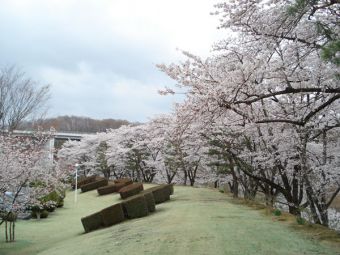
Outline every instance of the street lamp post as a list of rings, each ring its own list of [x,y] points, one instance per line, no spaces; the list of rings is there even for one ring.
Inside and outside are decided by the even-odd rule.
[[[75,164],[75,200],[74,200],[76,204],[77,202],[77,192],[78,186],[77,188],[78,184],[77,186],[78,178],[78,170],[79,164]]]

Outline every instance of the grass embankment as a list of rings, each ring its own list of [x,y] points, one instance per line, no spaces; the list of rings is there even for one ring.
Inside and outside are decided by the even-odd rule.
[[[4,244],[4,238],[0,238],[0,255],[35,254],[45,255],[62,254],[74,255],[79,254],[196,254],[274,254],[338,254],[336,248],[293,229],[289,223],[277,221],[273,216],[269,217],[263,214],[263,211],[235,203],[229,196],[210,189],[183,187],[176,187],[175,192],[170,201],[157,206],[156,212],[144,218],[130,220],[114,226],[85,234],[81,225],[80,218],[119,201],[119,195],[109,195],[98,197],[95,191],[78,195],[78,202],[75,206],[73,195],[68,192],[64,208],[58,210],[47,219],[42,220],[18,221],[17,226],[17,242],[9,244]]]

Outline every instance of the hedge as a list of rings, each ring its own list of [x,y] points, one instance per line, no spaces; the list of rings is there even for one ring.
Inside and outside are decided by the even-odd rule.
[[[146,192],[152,192],[154,197],[155,203],[155,204],[159,204],[164,202],[170,199],[170,195],[173,194],[173,185],[167,184],[163,185],[160,185],[146,190]]]
[[[101,211],[102,222],[105,227],[111,226],[115,224],[119,223],[125,220],[125,217],[122,205],[123,204],[119,203],[106,208],[102,210]]]
[[[96,189],[100,187],[107,186],[108,184],[108,180],[106,178],[102,178],[100,179],[95,181],[84,185],[82,185],[81,190],[83,192],[91,191],[92,190]]]
[[[146,200],[144,196],[145,195],[137,195],[132,197],[131,197],[122,202],[122,204],[124,212],[126,218],[130,219],[142,217],[148,215],[148,208]]]
[[[155,204],[155,200],[152,192],[147,192],[143,194],[145,198],[147,205],[149,213],[150,212],[154,212],[156,209]]]
[[[134,183],[120,189],[119,192],[122,199],[124,199],[132,196],[137,194],[144,189],[142,183]]]
[[[122,178],[114,180],[114,183],[125,183],[125,185],[129,185],[133,183],[132,179],[128,178]]]
[[[162,184],[164,185],[159,185],[168,192],[169,195],[173,195],[174,191],[174,188],[172,184]]]
[[[127,185],[124,183],[117,183],[115,184],[109,184],[109,185],[98,188],[97,191],[99,195],[103,195],[110,194],[115,192],[119,192],[119,190],[125,186]]]
[[[91,176],[80,178],[80,180],[78,180],[77,185],[77,187],[78,189],[82,187],[84,185],[95,181],[99,178],[95,175],[94,175],[92,176]],[[72,188],[75,189],[75,181],[73,181],[72,184]]]
[[[102,214],[101,212],[97,212],[95,213],[85,217],[81,218],[81,222],[82,222],[85,232],[87,233],[94,230],[101,228],[104,225],[102,221]]]

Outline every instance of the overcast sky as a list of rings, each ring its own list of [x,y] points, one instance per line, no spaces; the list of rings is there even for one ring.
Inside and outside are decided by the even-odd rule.
[[[118,118],[133,121],[145,121],[156,114],[170,112],[174,101],[181,100],[173,96],[161,96],[156,92],[164,86],[172,87],[175,83],[157,69],[155,64],[177,62],[182,58],[180,53],[176,48],[189,51],[200,56],[208,56],[212,43],[221,38],[221,32],[216,29],[218,25],[218,17],[210,15],[217,0],[70,0],[0,0],[0,66],[17,64],[31,77],[43,84],[51,84],[52,97],[49,103],[50,108],[48,116],[69,115],[86,116],[99,119],[106,118]]]

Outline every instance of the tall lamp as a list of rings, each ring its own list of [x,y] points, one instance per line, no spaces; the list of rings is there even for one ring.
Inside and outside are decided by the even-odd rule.
[[[79,163],[75,164],[75,198],[74,202],[77,203],[77,191],[78,187],[76,186],[78,186],[77,181],[78,183],[78,170],[79,164],[77,164]]]

